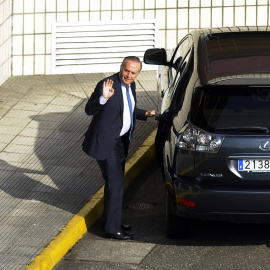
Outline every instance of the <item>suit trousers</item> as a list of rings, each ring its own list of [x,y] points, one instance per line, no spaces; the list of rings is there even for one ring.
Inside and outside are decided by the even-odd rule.
[[[107,159],[103,160],[97,160],[97,161],[102,173],[102,175],[105,181],[104,196],[104,208],[103,217],[105,224],[104,229],[106,233],[115,233],[121,231],[122,208],[123,204],[124,182],[125,158],[125,154],[123,141],[121,137],[119,137],[115,146],[113,150]]]

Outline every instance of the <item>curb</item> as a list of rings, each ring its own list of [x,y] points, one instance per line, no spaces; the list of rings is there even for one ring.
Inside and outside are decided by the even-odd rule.
[[[104,186],[99,189],[89,202],[81,209],[53,240],[49,244],[32,262],[32,263],[24,268],[26,270],[48,270],[53,268],[64,256],[72,246],[74,246],[77,241],[80,240],[87,231],[96,221],[101,216],[103,209],[103,192]],[[156,153],[154,144],[156,132],[155,129],[150,135],[142,144],[132,157],[128,159],[126,163],[125,180],[125,188],[129,186],[129,185],[134,179],[154,158]]]

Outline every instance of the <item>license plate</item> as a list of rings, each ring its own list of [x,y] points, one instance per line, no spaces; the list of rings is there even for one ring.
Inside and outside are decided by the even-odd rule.
[[[239,159],[238,162],[238,171],[270,171],[270,159]]]

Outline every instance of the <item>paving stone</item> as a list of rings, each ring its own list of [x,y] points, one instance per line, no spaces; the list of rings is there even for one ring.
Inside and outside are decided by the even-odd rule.
[[[14,140],[15,137],[16,139],[16,135],[2,134],[1,133],[0,139],[0,143],[8,144],[13,140]]]
[[[21,136],[28,136],[38,138],[47,138],[52,132],[53,134],[53,130],[43,129],[43,131],[40,127],[36,128],[31,127],[27,127],[23,129],[22,129],[19,134]]]
[[[23,127],[19,127],[7,126],[0,126],[0,134],[9,135],[17,135],[22,131]]]
[[[17,110],[11,109],[13,110],[9,110],[9,112],[4,116],[7,117],[14,118],[18,119],[18,118],[23,120],[23,119],[27,118],[31,118],[31,116],[35,115],[35,112],[26,110]]]
[[[87,156],[81,149],[81,144],[92,117],[85,115],[84,107],[97,82],[112,73],[93,74],[20,76],[9,78],[0,88],[0,213],[0,269],[22,269],[34,259],[53,239],[70,220],[92,197],[105,184],[95,160]],[[154,109],[156,98],[154,86],[155,72],[142,72],[137,83],[138,90],[137,99],[140,106],[146,109]],[[138,122],[130,148],[129,157],[135,152],[138,147],[156,127],[156,122],[149,119],[146,123]]]
[[[22,98],[22,101],[27,101],[31,100],[33,102],[40,104],[47,104],[51,102],[55,97],[56,96],[51,95],[47,95],[37,94],[35,91],[34,93],[30,93],[26,95]]]
[[[21,101],[23,102],[18,102],[17,104],[13,106],[13,109],[18,110],[23,110],[39,112],[43,110],[46,106],[46,104],[42,103],[38,104],[40,103],[30,102],[25,102]]]
[[[23,119],[19,118],[14,118],[9,116],[3,117],[5,118],[0,119],[0,126],[7,126],[20,127],[24,127],[28,125],[31,120],[31,119],[25,117],[25,119],[23,116]]]

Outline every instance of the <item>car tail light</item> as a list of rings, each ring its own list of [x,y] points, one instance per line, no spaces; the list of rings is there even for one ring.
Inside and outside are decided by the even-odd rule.
[[[217,153],[219,150],[221,146],[224,139],[224,137],[211,134],[202,130],[195,126],[191,124],[187,124],[181,131],[177,139],[176,143],[176,147],[187,150],[197,151],[202,152],[206,152]]]
[[[178,204],[183,206],[186,207],[192,208],[196,208],[196,204],[192,201],[180,198],[176,198]]]

